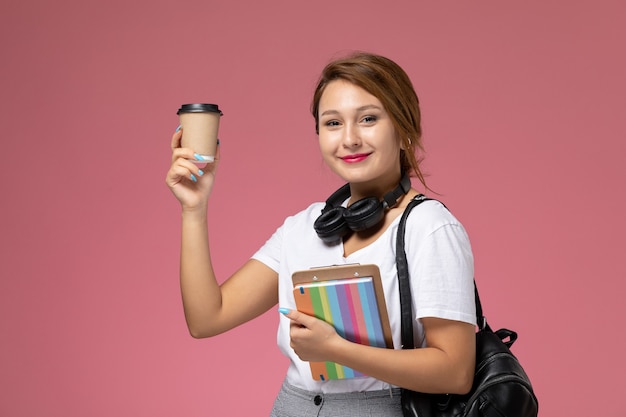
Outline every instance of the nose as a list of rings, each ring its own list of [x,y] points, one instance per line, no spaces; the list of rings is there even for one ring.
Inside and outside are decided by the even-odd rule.
[[[349,148],[357,147],[361,145],[361,139],[360,134],[357,127],[350,123],[346,123],[344,127],[343,134],[343,146]]]

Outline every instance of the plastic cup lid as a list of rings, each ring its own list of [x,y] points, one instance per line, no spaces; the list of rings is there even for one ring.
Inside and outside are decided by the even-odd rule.
[[[183,104],[177,112],[177,114],[184,113],[193,113],[206,112],[219,113],[221,117],[223,114],[219,108],[217,104],[193,103],[195,104]]]

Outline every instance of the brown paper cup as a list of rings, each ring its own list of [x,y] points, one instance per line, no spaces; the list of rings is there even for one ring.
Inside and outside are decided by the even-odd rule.
[[[179,116],[180,125],[182,126],[183,133],[181,145],[192,149],[207,161],[213,161],[217,150],[217,143],[220,118],[222,114],[217,105],[213,104],[183,104],[177,113]]]

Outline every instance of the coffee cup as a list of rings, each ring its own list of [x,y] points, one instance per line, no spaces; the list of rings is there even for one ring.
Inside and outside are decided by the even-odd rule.
[[[219,109],[218,105],[214,104],[207,104],[198,103],[194,104],[183,104],[177,112],[180,124],[183,132],[180,146],[192,149],[206,161],[213,162],[217,151],[218,133],[220,118],[223,114]]]

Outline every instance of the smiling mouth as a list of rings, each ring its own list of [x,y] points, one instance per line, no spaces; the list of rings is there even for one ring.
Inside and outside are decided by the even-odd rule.
[[[350,163],[355,163],[360,162],[367,158],[370,154],[352,154],[354,155],[349,155],[339,158],[341,159],[345,162]]]

